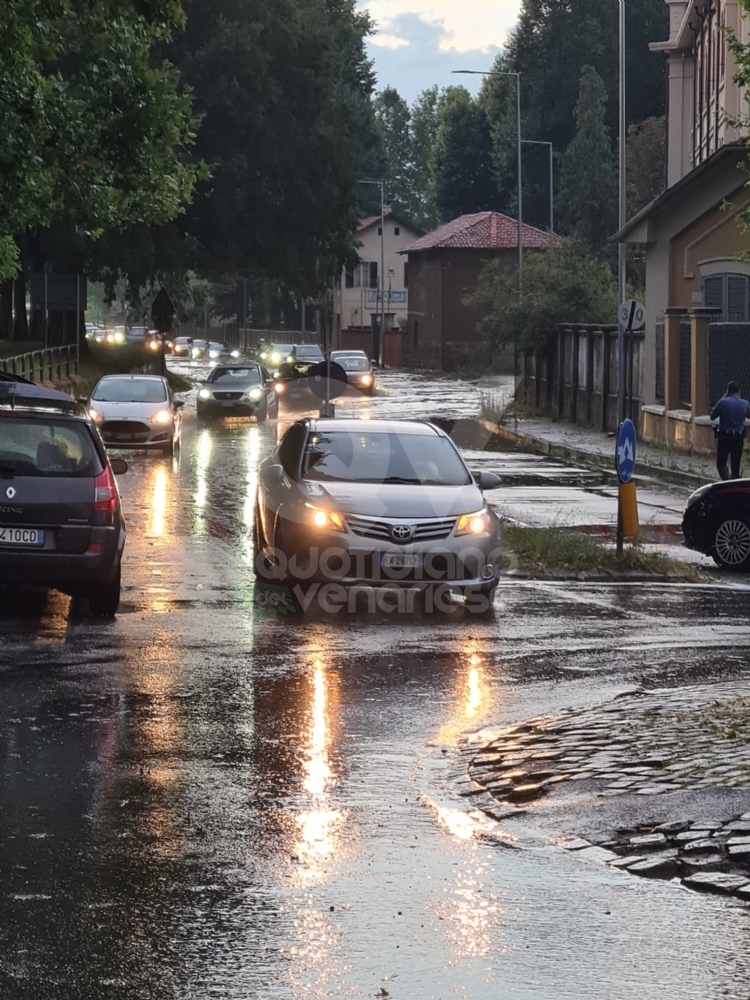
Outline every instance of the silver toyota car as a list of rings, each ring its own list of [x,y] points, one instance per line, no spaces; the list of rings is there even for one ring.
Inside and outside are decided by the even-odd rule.
[[[348,585],[427,587],[436,583],[467,594],[471,591],[490,597],[497,586],[500,568],[500,522],[482,495],[483,491],[500,486],[499,477],[488,473],[473,476],[447,434],[427,422],[308,419],[293,423],[274,454],[261,465],[255,517],[256,571],[261,578],[280,581],[299,580],[328,581]]]

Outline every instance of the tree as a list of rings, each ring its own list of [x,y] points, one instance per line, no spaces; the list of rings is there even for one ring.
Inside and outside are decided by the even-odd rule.
[[[462,86],[446,90],[439,108],[436,141],[433,149],[432,166],[436,203],[443,223],[463,215],[497,208],[499,199],[491,164],[491,138],[486,116],[482,108]]]
[[[560,195],[561,215],[566,232],[573,235],[593,253],[604,254],[608,248],[608,240],[617,229],[617,178],[609,133],[605,121],[606,93],[602,80],[592,67],[585,66],[581,74],[579,99],[575,110],[576,134],[564,154]]]
[[[627,189],[628,217],[632,217],[662,193],[666,186],[666,121],[665,117],[647,119],[639,124],[631,125],[628,130],[627,147]]]
[[[557,247],[528,255],[525,264],[523,297],[519,301],[517,273],[502,260],[495,259],[484,266],[472,302],[479,314],[478,330],[483,335],[490,355],[502,346],[513,345],[520,350],[532,350],[544,346],[559,324],[571,322],[610,323],[616,314],[617,304],[616,286],[610,267],[571,240],[562,240]]]
[[[411,126],[411,114],[407,103],[393,87],[387,87],[376,95],[374,102],[374,113],[383,153],[384,167],[383,177],[386,182],[387,197],[394,211],[411,217],[415,204],[415,188],[414,181],[415,169]]]
[[[8,1],[10,32],[3,35],[5,61],[0,76],[0,121],[5,126],[0,143],[0,161],[11,169],[0,171],[0,234],[3,238],[6,278],[13,267],[7,268],[9,240],[13,238],[23,270],[17,277],[20,329],[25,325],[23,281],[31,271],[41,271],[47,262],[64,270],[79,271],[92,238],[135,222],[162,223],[177,215],[189,199],[199,170],[188,158],[195,128],[189,98],[172,67],[154,57],[154,43],[165,40],[182,17],[178,0],[92,0],[84,5],[71,0]]]
[[[618,3],[611,0],[523,0],[520,17],[504,53],[497,57],[496,68],[521,73],[523,128],[523,139],[552,142],[556,153],[563,153],[574,137],[574,109],[578,100],[580,75],[584,65],[592,66],[604,82],[607,98],[606,124],[611,135],[616,135],[618,112]],[[661,54],[649,51],[649,43],[665,38],[668,33],[668,10],[663,0],[627,0],[626,9],[628,94],[627,105],[628,126],[665,113],[664,63]],[[485,104],[495,142],[495,170],[506,205],[516,185],[516,170],[510,142],[516,131],[515,81],[510,78],[488,77],[484,88],[498,91],[504,99]],[[548,217],[548,166],[541,151],[528,146],[524,152],[524,215],[533,225],[544,226]]]
[[[416,99],[411,108],[411,123],[412,153],[414,165],[414,203],[412,208],[413,220],[427,231],[434,228],[440,223],[440,212],[435,199],[434,180],[432,169],[433,151],[437,141],[440,108],[444,98],[435,86],[422,92]]]

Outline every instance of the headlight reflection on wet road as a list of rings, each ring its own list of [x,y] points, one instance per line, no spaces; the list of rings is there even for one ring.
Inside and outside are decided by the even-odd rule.
[[[151,496],[151,517],[150,534],[155,537],[164,537],[165,531],[166,515],[169,497],[169,477],[165,465],[160,465],[154,469]]]
[[[202,512],[206,505],[208,496],[208,474],[211,462],[213,443],[210,429],[204,428],[199,435],[196,468],[196,486],[194,501],[198,514],[196,521],[196,534],[203,534],[205,527]]]

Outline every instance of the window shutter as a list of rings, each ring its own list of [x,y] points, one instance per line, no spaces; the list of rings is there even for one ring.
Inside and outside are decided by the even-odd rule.
[[[378,289],[378,262],[370,262],[370,289]]]
[[[727,275],[727,303],[725,320],[729,322],[745,323],[748,319],[748,277],[743,275]]]
[[[719,313],[724,313],[724,275],[713,275],[705,278],[703,284],[703,291],[704,307],[712,309]]]

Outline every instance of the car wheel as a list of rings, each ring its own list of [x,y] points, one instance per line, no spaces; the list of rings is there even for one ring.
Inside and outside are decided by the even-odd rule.
[[[121,581],[119,568],[114,582],[98,586],[96,590],[91,592],[89,596],[89,602],[92,615],[99,617],[114,617],[118,611],[121,595]]]
[[[724,516],[716,524],[714,535],[712,555],[717,565],[724,569],[742,572],[750,572],[750,516],[745,514]]]
[[[266,421],[268,413],[268,403],[266,398],[261,406],[257,407],[255,413],[256,420],[259,424]]]
[[[173,457],[175,453],[175,440],[173,436],[168,443],[162,449],[162,453],[167,457]]]

